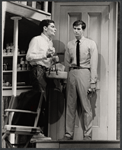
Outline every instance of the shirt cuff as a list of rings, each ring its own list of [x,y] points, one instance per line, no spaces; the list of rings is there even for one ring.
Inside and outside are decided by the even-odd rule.
[[[91,83],[91,88],[96,88],[96,83]]]

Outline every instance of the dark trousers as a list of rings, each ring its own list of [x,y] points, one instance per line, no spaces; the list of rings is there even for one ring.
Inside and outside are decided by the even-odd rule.
[[[33,90],[40,92],[42,91],[40,90],[44,90],[45,92],[45,99],[46,97],[46,87],[47,83],[46,78],[46,68],[40,65],[35,65],[37,66],[33,66],[31,67],[30,78],[31,85],[33,86]]]
[[[45,92],[46,94],[46,85],[47,85],[45,80],[46,78],[45,73],[45,69],[44,69],[40,66],[35,66],[37,67],[32,67],[31,74],[30,72],[30,77],[33,88],[32,90],[25,92],[21,93],[20,95],[15,98],[14,107],[14,108],[19,109],[27,110],[36,111],[40,98],[41,94],[41,90],[42,88]],[[29,114],[19,113],[15,113],[15,114],[13,118],[13,124],[24,125],[33,125],[34,121],[34,116],[33,116]],[[42,112],[44,116],[45,111],[44,113],[46,105],[46,101],[43,99],[42,105],[42,109],[41,114]],[[41,125],[44,120],[42,121],[39,117],[39,123],[40,121],[39,126]],[[46,99],[46,95],[45,93],[45,97]]]
[[[30,76],[31,84],[33,87],[33,89],[29,91],[21,93],[19,96],[15,97],[15,101],[14,108],[16,109],[20,109],[27,110],[36,111],[40,98],[41,94],[41,90],[44,90],[45,92],[44,98],[42,103],[40,117],[38,122],[38,126],[40,126],[44,134],[47,135],[47,129],[48,124],[47,119],[48,114],[47,107],[48,107],[46,99],[46,85],[47,87],[46,78],[46,68],[41,66],[37,66],[39,65],[32,67],[31,68]],[[13,119],[12,124],[15,125],[33,126],[35,117],[32,115],[24,113],[15,113],[13,117]],[[28,136],[19,136],[19,141],[17,142],[21,143],[26,142],[25,137],[28,138]]]
[[[42,90],[44,90],[44,98],[42,104],[41,112],[39,120],[39,126],[41,126],[42,129],[45,134],[47,134],[47,123],[48,125],[47,120],[47,112],[48,114],[47,110],[47,106],[48,108],[46,99],[47,87],[46,73],[46,69],[45,67],[40,65],[35,65],[37,66],[32,66],[31,68],[30,77],[31,85],[33,86],[33,90],[37,92],[41,93]],[[41,116],[45,116],[45,118],[43,117],[42,119]],[[40,125],[42,125],[43,123],[43,126]]]

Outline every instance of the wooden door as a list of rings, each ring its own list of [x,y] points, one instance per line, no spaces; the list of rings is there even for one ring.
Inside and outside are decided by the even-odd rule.
[[[66,2],[62,3],[63,2],[55,2],[53,6],[54,6],[54,11],[52,17],[55,22],[57,29],[57,33],[54,41],[54,45],[58,53],[62,54],[64,51],[65,44],[69,41],[73,39],[74,39],[74,37],[72,29],[72,23],[76,20],[80,19],[84,21],[85,22],[87,27],[85,31],[85,36],[95,41],[97,45],[99,54],[98,73],[98,78],[97,93],[93,97],[91,100],[91,103],[93,111],[93,134],[92,136],[93,140],[100,140],[115,139],[115,133],[112,138],[110,137],[109,139],[109,130],[108,130],[112,125],[108,123],[109,121],[108,115],[110,117],[112,115],[111,112],[108,112],[109,108],[109,101],[108,97],[109,97],[108,93],[110,93],[109,88],[109,83],[108,83],[110,75],[109,74],[109,43],[110,45],[109,37],[110,31],[109,27],[110,19],[110,5],[105,3],[99,4],[98,2],[97,4],[92,2],[87,3],[79,2],[74,2],[70,3]],[[76,123],[75,127],[74,140],[83,140],[82,117],[80,108],[78,108],[78,114],[76,118]],[[64,56],[60,54],[60,61],[64,61]],[[61,135],[57,133],[58,137],[63,136]],[[63,123],[61,121],[58,125]],[[110,105],[114,105],[116,103],[114,103]]]

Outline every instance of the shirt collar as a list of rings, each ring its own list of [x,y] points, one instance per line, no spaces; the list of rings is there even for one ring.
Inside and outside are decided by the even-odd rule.
[[[47,42],[53,41],[52,40],[48,38],[45,34],[41,33],[41,36],[47,40]]]
[[[81,44],[82,40],[84,40],[86,38],[84,36],[79,40]],[[75,39],[75,42],[77,42],[77,39]]]

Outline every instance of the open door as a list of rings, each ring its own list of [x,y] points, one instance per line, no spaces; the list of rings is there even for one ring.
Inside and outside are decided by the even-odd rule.
[[[117,3],[109,2],[53,2],[53,11],[52,18],[55,22],[57,30],[56,36],[54,42],[54,46],[57,52],[61,54],[64,53],[64,47],[67,42],[75,38],[74,37],[72,29],[72,25],[75,20],[80,19],[85,22],[87,27],[85,31],[85,37],[92,39],[96,42],[98,49],[99,54],[98,73],[98,80],[97,93],[91,100],[92,107],[94,120],[93,121],[93,135],[92,140],[116,140],[116,71],[116,39],[117,41],[116,34],[117,25],[116,27],[117,17],[116,18],[117,13]],[[79,121],[83,119],[82,118],[80,111],[78,108],[80,115],[76,117],[76,122],[74,138],[76,140],[83,140],[83,135],[82,122]],[[59,126],[64,125],[61,121],[58,121],[57,128],[57,140],[63,136],[58,128]],[[65,56],[61,55],[59,60],[63,61],[64,57]],[[112,38],[111,36],[112,32],[114,34]]]

